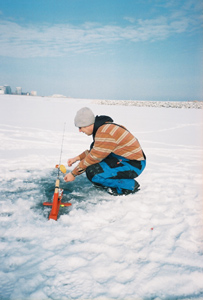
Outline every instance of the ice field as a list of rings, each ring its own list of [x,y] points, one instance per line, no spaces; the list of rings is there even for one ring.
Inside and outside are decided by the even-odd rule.
[[[101,105],[91,100],[39,97],[0,95],[0,195],[0,299],[24,300],[109,299],[203,299],[203,193],[202,189],[203,175],[203,118],[202,109],[143,107],[123,105]],[[64,190],[64,200],[72,203],[71,207],[61,208],[58,221],[48,220],[49,208],[42,205],[43,201],[51,201],[57,172],[54,167],[59,161],[64,123],[65,129],[62,156],[62,163],[67,167],[67,159],[76,155],[89,148],[92,139],[79,132],[73,123],[76,112],[83,106],[89,106],[96,115],[110,115],[116,123],[123,125],[137,137],[147,157],[147,167],[137,180],[141,186],[140,191],[133,195],[115,197],[94,188],[84,174],[71,183],[65,183],[61,174],[61,186]]]

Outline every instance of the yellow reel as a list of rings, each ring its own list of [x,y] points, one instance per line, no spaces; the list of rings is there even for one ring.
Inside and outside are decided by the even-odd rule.
[[[56,165],[56,168],[59,168],[60,171],[65,174],[66,173],[66,169],[64,165]]]

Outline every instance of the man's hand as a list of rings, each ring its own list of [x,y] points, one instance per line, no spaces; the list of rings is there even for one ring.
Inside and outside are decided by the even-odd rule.
[[[65,183],[66,182],[70,182],[75,180],[75,178],[72,174],[71,171],[70,173],[66,174],[64,178]]]
[[[76,161],[80,160],[79,156],[76,156],[76,157],[68,159],[67,163],[69,167],[71,167],[73,163],[74,164]]]

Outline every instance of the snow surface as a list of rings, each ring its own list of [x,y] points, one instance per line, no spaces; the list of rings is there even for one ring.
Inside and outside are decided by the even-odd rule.
[[[0,95],[0,178],[1,182],[0,215],[0,299],[26,300],[107,299],[203,299],[203,259],[202,154],[202,109],[155,108],[115,105],[100,105],[90,100],[86,100]],[[66,125],[62,156],[62,163],[66,165],[67,159],[80,153],[89,147],[92,138],[79,133],[73,122],[76,111],[84,106],[88,106],[97,114],[106,114],[111,116],[115,121],[127,127],[139,140],[147,156],[147,167],[138,180],[142,189],[134,195],[115,197],[95,189],[86,178],[84,174],[71,183],[65,183],[61,175],[61,186],[64,190],[64,201],[72,202],[72,207],[61,208],[58,221],[48,220],[50,208],[43,207],[42,203],[52,199],[57,170],[53,168],[59,161],[64,124]]]

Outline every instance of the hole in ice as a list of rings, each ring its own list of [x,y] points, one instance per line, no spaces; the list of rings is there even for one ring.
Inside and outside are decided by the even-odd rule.
[[[12,216],[17,211],[22,214],[26,209],[26,213],[30,210],[36,211],[38,215],[43,215],[46,219],[48,216],[51,208],[43,206],[43,202],[52,202],[56,179],[58,174],[57,169],[49,170],[25,170],[12,170],[8,173],[6,178],[2,180],[0,189],[1,195],[0,203],[4,205],[4,209],[1,211],[0,218],[7,218]],[[72,207],[60,207],[59,217],[64,214],[68,214],[70,210],[77,209],[81,209],[88,210],[89,205],[95,205],[104,200],[108,200],[110,196],[103,191],[98,190],[90,183],[85,174],[77,177],[75,181],[68,183],[64,182],[62,173],[59,177],[60,181],[60,188],[64,189],[62,202],[72,202]],[[22,211],[19,209],[23,207]]]

